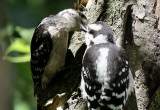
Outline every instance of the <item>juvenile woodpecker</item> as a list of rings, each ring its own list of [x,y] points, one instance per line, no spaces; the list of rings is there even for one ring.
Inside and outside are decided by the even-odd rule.
[[[31,45],[31,66],[32,76],[35,88],[36,88],[36,86],[42,87],[44,89],[49,83],[54,76],[55,78],[56,73],[63,67],[65,63],[65,59],[68,45],[68,40],[69,32],[72,31],[79,31],[83,29],[87,26],[87,20],[84,14],[80,13],[73,9],[67,9],[60,12],[56,15],[52,15],[43,19],[40,24],[39,24],[35,30],[34,34],[32,38]]]
[[[123,110],[123,108],[134,86],[133,81],[134,83],[133,78],[129,67],[129,63],[127,55],[124,49],[118,46],[114,43],[113,36],[113,32],[110,26],[106,24],[107,23],[100,21],[98,21],[88,26],[88,31],[85,36],[85,40],[86,42],[87,48],[83,57],[82,64],[81,83],[80,87],[83,98],[87,100],[88,110]]]

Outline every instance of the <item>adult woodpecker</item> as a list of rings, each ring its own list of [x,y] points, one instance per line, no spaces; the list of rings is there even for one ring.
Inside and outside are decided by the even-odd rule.
[[[56,15],[52,15],[43,19],[40,24],[36,28],[32,38],[31,45],[31,66],[32,76],[34,84],[34,88],[36,89],[37,85],[39,87],[46,88],[46,87],[50,82],[53,77],[55,77],[56,73],[63,67],[65,63],[65,59],[68,45],[68,40],[69,32],[72,31],[79,31],[86,28],[87,22],[85,15],[73,9],[67,9],[60,12]],[[35,89],[35,94],[36,94],[36,90]]]
[[[88,109],[91,110],[123,110],[123,108],[130,94],[134,87],[133,78],[129,67],[129,63],[127,55],[124,49],[118,46],[114,43],[113,36],[113,32],[110,26],[106,24],[107,23],[100,21],[98,21],[88,26],[88,31],[85,36],[85,37],[87,48],[83,57],[82,64],[81,83],[80,87],[83,98],[87,100]]]

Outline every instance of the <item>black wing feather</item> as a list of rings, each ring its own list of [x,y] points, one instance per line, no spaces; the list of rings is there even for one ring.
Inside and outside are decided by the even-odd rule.
[[[31,43],[31,68],[32,74],[33,78],[32,76],[35,85],[39,85],[40,84],[41,86],[41,81],[44,70],[46,65],[47,65],[49,58],[50,53],[52,49],[52,41],[50,33],[48,32],[46,28],[47,28],[46,25],[43,24],[41,25],[37,28],[36,29],[33,36]]]

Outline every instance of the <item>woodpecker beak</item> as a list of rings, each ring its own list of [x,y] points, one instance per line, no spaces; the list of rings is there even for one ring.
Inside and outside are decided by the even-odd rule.
[[[88,32],[88,25],[85,25],[81,24],[81,30],[84,32]]]
[[[85,32],[89,31],[88,30],[88,21],[86,17],[83,13],[79,12],[78,12],[80,17],[78,18],[80,18],[80,22],[81,30]]]

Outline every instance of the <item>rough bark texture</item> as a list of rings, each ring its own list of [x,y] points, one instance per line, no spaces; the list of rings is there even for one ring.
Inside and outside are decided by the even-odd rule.
[[[150,108],[149,104],[153,102],[152,101],[154,94],[157,90],[159,86],[160,74],[160,65],[159,61],[160,57],[160,38],[158,30],[159,25],[158,21],[159,17],[155,12],[159,11],[156,9],[157,5],[160,5],[156,0],[138,0],[136,6],[135,4],[132,8],[133,12],[132,13],[132,17],[133,21],[132,22],[133,42],[132,47],[127,49],[133,50],[132,49],[137,46],[137,57],[133,58],[134,53],[129,57],[131,58],[133,62],[137,59],[137,65],[132,65],[136,68],[134,69],[135,73],[135,86],[137,101],[137,103],[139,110],[144,110]],[[152,110],[156,110],[160,109],[160,108],[156,109],[158,108],[156,107],[160,105],[155,105]]]
[[[126,49],[130,60],[131,66],[131,70],[135,79],[135,91],[132,95],[127,104],[125,110],[160,110],[160,89],[159,85],[160,81],[160,37],[160,20],[159,22],[160,14],[160,0],[117,0],[89,0],[87,5],[85,11],[83,11],[87,17],[90,23],[99,20],[107,22],[113,29],[115,36],[116,44],[121,46]],[[81,62],[85,47],[83,44],[84,42],[84,33],[75,32],[72,37],[69,48],[73,55],[71,59],[69,56],[68,60],[73,59],[73,61],[66,65],[70,65],[71,67],[69,72],[64,70],[60,76],[64,75],[64,77],[57,77],[58,80],[53,81],[53,82],[46,93],[42,99],[46,98],[45,102],[52,97],[55,100],[48,104],[47,105],[48,110],[55,110],[56,106],[54,105],[63,105],[68,99],[68,103],[64,106],[69,110],[83,110],[87,109],[86,106],[86,102],[76,94],[70,94],[74,92],[72,91],[77,91],[80,81]],[[62,99],[62,96],[56,94],[61,94],[66,92],[64,100],[60,101],[58,100]],[[50,92],[50,98],[46,97]],[[59,104],[56,103],[59,102]]]

